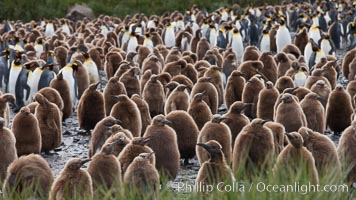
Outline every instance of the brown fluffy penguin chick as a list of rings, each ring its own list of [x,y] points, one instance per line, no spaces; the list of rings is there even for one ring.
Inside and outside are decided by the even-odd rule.
[[[337,85],[336,87],[330,94],[328,102],[326,109],[326,124],[330,129],[332,131],[337,134],[339,134],[346,128],[351,125],[351,116],[353,112],[352,104],[350,95],[345,91],[342,85]]]
[[[322,72],[322,76],[326,78],[329,82],[331,86],[331,89],[334,89],[336,87],[337,77],[337,73],[334,67],[335,65],[336,67],[337,60],[333,61],[329,61],[320,69],[324,72]]]
[[[275,122],[268,122],[264,125],[267,127],[271,130],[273,134],[274,144],[275,153],[275,157],[277,157],[282,150],[283,150],[285,142],[285,129],[283,125],[279,123]]]
[[[150,148],[150,147],[146,145],[150,139],[151,138],[138,137],[134,137],[129,144],[125,146],[123,150],[120,153],[118,157],[122,170],[121,170],[123,175],[124,175],[127,169],[134,159],[136,157],[140,154],[143,153],[150,153],[154,151]],[[154,165],[155,167],[156,160],[154,154],[150,159],[150,163]]]
[[[6,170],[11,163],[16,159],[17,159],[17,153],[15,144],[16,140],[14,135],[11,130],[5,127],[5,119],[1,117],[0,118],[0,168],[0,182],[1,184],[4,180],[6,175]]]
[[[293,132],[289,133],[286,133],[290,143],[285,147],[279,155],[277,159],[277,165],[275,171],[289,176],[289,180],[294,181],[299,170],[306,170],[302,173],[306,175],[301,177],[308,177],[306,181],[308,181],[315,185],[319,183],[318,173],[317,169],[315,165],[315,161],[313,156],[311,152],[307,150],[307,148],[303,146],[304,141],[302,136],[297,132]],[[302,181],[301,179],[296,181]]]
[[[50,194],[50,199],[54,200],[69,199],[91,199],[93,196],[93,191],[92,180],[90,174],[86,170],[81,168],[84,164],[91,160],[89,159],[71,158],[66,164],[60,174],[55,181],[52,186]]]
[[[30,112],[29,108],[25,107],[23,107],[14,117],[11,129],[15,136],[16,140],[16,147],[18,156],[34,153],[40,153],[42,145],[41,140],[41,132],[40,130],[38,121],[34,114],[30,113]]]
[[[195,184],[195,190],[199,192],[199,185],[203,184],[206,185],[213,185],[217,184],[221,182],[226,182],[235,181],[234,176],[230,168],[228,163],[226,162],[224,154],[222,150],[222,147],[217,140],[210,140],[204,143],[198,143],[197,145],[199,149],[201,148],[208,153],[209,159],[202,163],[197,176]]]
[[[313,84],[314,84],[319,80],[323,80],[331,89],[331,85],[329,81],[329,80],[322,75],[323,74],[323,70],[321,69],[315,69],[312,73],[312,75],[308,77],[305,83],[304,87],[309,88],[311,88]]]
[[[1,94],[0,92],[0,117],[3,117],[4,119],[4,125],[6,128],[9,124],[10,120],[10,109],[8,103],[16,104],[15,103],[15,96],[12,94],[7,93],[5,94]]]
[[[166,115],[166,119],[172,122],[172,123],[168,125],[173,128],[175,130],[177,137],[178,147],[180,155],[181,158],[184,159],[184,163],[185,165],[189,164],[189,159],[193,158],[195,155],[195,147],[199,133],[199,130],[192,117],[185,111],[180,111],[176,110],[178,111],[173,111]]]
[[[98,122],[105,117],[105,113],[104,100],[103,94],[99,91],[97,91],[97,87],[101,83],[99,82],[95,84],[91,84],[88,89],[85,90],[82,97],[79,102],[78,107],[78,121],[81,129],[88,131],[94,128],[97,123]]]
[[[347,85],[347,88],[346,89],[348,93],[349,93],[351,98],[353,98],[355,96],[356,92],[356,79],[352,79]],[[355,103],[356,102],[352,101],[353,106],[355,109]]]
[[[319,95],[321,98],[320,102],[321,102],[325,110],[331,91],[330,87],[326,84],[324,80],[319,80],[315,83],[314,83],[310,90],[315,93]]]
[[[325,110],[323,106],[319,100],[321,98],[318,94],[314,93],[309,93],[300,103],[300,105],[306,117],[308,127],[312,130],[320,133],[324,133],[326,125],[325,116]]]
[[[7,170],[7,176],[3,188],[4,195],[2,196],[6,199],[16,199],[15,195],[18,195],[24,192],[24,198],[29,199],[47,199],[49,191],[54,179],[53,174],[49,165],[46,160],[39,155],[31,154],[26,156],[22,156],[15,160],[11,163]],[[31,197],[28,195],[34,195]]]
[[[263,68],[261,71],[261,73],[265,75],[268,79],[270,81],[274,84],[276,82],[277,78],[277,66],[276,62],[270,52],[264,52],[260,55],[259,59],[263,64],[264,67]]]
[[[192,98],[193,97],[198,93],[201,93],[205,91],[205,95],[203,97],[203,101],[205,101],[209,107],[211,111],[212,114],[216,114],[218,111],[218,93],[216,87],[210,82],[211,78],[209,77],[203,77],[199,78],[196,84],[194,84],[191,94]]]
[[[154,156],[154,151],[149,153],[141,153],[133,159],[132,163],[129,166],[124,176],[123,183],[127,184],[131,191],[135,192],[135,197],[137,194],[139,199],[156,199],[159,191],[160,183],[160,177],[158,172],[155,166],[151,161]]]
[[[243,56],[242,61],[244,62],[249,61],[253,61],[258,60],[258,59],[260,55],[260,53],[258,49],[256,48],[258,47],[252,46],[248,46],[247,48],[246,46]]]
[[[102,120],[97,123],[93,131],[92,132],[89,147],[88,156],[91,157],[100,150],[102,146],[109,137],[111,136],[112,132],[108,131],[111,129],[109,128],[113,126],[116,124],[120,124],[121,122],[122,121],[118,120],[111,116],[109,116],[102,119]]]
[[[149,126],[151,123],[151,117],[149,111],[149,107],[147,103],[142,97],[137,94],[135,94],[131,96],[131,100],[133,100],[136,104],[140,112],[141,118],[142,127],[140,136],[142,136],[144,133],[148,125]]]
[[[202,60],[206,53],[210,48],[209,42],[208,42],[207,38],[204,37],[203,36],[197,44],[197,48],[196,51],[198,58],[198,60]]]
[[[114,105],[111,111],[110,116],[111,116],[121,121],[121,126],[126,129],[130,130],[135,137],[139,136],[141,133],[142,126],[141,121],[141,117],[140,112],[135,102],[130,99],[127,95],[122,94],[114,97],[117,98],[118,102]]]
[[[125,146],[130,143],[132,138],[131,139],[123,132],[117,132],[109,137],[105,142],[104,146],[109,143],[114,143],[113,149],[112,152],[113,155],[118,156]]]
[[[151,117],[164,113],[164,110],[165,98],[163,85],[157,79],[157,75],[152,75],[150,79],[146,84],[144,87],[142,94],[143,98],[147,103],[149,107]]]
[[[244,109],[250,105],[247,103],[243,103],[240,101],[236,101],[238,102],[233,103],[230,108],[228,112],[223,116],[223,122],[230,128],[231,134],[231,144],[232,149],[234,147],[235,139],[242,129],[244,127],[250,122],[249,118],[243,114]]]
[[[311,152],[315,160],[315,165],[320,177],[325,177],[329,172],[334,172],[341,173],[341,165],[338,156],[336,147],[333,141],[328,137],[318,132],[316,132],[310,129],[305,127],[301,127],[298,131],[301,136],[302,136],[304,141],[303,145]]]
[[[37,93],[34,98],[39,104],[35,110],[35,115],[38,121],[41,134],[42,147],[41,151],[47,152],[56,148],[60,146],[62,142],[62,119],[60,111],[56,104],[52,103],[45,97],[41,93]]]
[[[285,73],[290,69],[292,65],[292,61],[289,59],[287,54],[283,52],[279,52],[275,57],[276,60],[278,64],[277,69],[277,74],[278,78],[287,74]]]
[[[251,103],[251,105],[247,108],[245,110],[245,115],[251,118],[255,118],[257,114],[257,105],[260,91],[263,89],[264,89],[264,84],[260,79],[255,76],[248,80],[244,87],[242,95],[242,102],[247,103]]]
[[[222,105],[224,102],[224,93],[223,84],[221,76],[221,68],[216,66],[213,66],[209,68],[204,74],[205,77],[209,77],[211,78],[210,81],[215,87],[217,89],[218,95],[218,106]]]
[[[293,88],[295,87],[294,82],[292,78],[288,76],[282,76],[278,78],[276,82],[275,87],[278,89],[279,93],[283,93],[284,90],[288,88]]]
[[[121,167],[119,162],[117,158],[113,153],[115,143],[107,143],[101,149],[100,153],[94,155],[88,165],[87,170],[91,177],[93,185],[93,190],[95,191],[99,188],[103,187],[109,190],[115,188],[120,187],[121,183]]]
[[[266,84],[266,87],[261,90],[258,97],[257,108],[257,117],[266,120],[273,120],[274,112],[274,106],[278,98],[279,94],[278,90],[274,87],[272,82],[268,81]]]
[[[297,46],[303,56],[304,54],[305,46],[306,46],[309,40],[308,33],[308,31],[306,27],[305,27],[300,31],[298,32],[300,33],[297,33],[294,39],[294,40],[293,44],[294,42],[295,46]]]
[[[74,61],[72,65],[75,69],[76,68],[74,75],[75,75],[77,82],[78,94],[78,98],[81,99],[81,98],[84,94],[85,90],[90,86],[89,77],[88,73],[86,69],[82,64],[80,61]]]
[[[258,174],[267,170],[272,167],[273,156],[275,152],[273,134],[271,130],[263,125],[268,121],[257,118],[243,128],[237,137],[235,143],[233,151],[233,159],[232,164],[234,173],[240,173],[243,171],[250,178]]]
[[[224,97],[225,99],[227,109],[229,109],[232,104],[236,101],[242,101],[242,94],[245,83],[246,82],[241,71],[235,70],[231,73],[231,74],[227,81]]]
[[[213,116],[209,107],[203,99],[203,98],[206,93],[207,92],[203,92],[201,93],[197,93],[192,99],[190,104],[188,108],[188,112],[189,114],[193,119],[198,127],[199,131],[205,124],[205,123],[211,120]]]
[[[168,120],[163,115],[159,115],[154,117],[150,126],[148,126],[144,135],[145,138],[149,137],[150,139],[147,144],[155,153],[156,159],[156,166],[161,175],[167,176],[168,179],[174,179],[178,173],[180,165],[180,157],[179,152],[176,132],[172,128],[166,125],[173,123]]]
[[[343,132],[339,141],[338,147],[337,152],[338,150],[338,154],[342,167],[343,171],[347,171],[347,182],[350,184],[354,184],[356,181],[356,168],[355,161],[356,145],[355,147],[356,141],[356,121],[352,121],[351,126],[350,126]]]
[[[213,116],[212,120],[206,123],[201,130],[198,136],[198,138],[197,142],[200,143],[204,143],[209,141],[210,140],[215,140],[219,142],[221,144],[222,148],[227,164],[231,163],[232,152],[231,141],[231,133],[230,129],[226,124],[222,122],[224,118],[218,114],[217,114]],[[208,153],[200,148],[196,147],[196,153],[200,164],[202,165],[204,162],[208,160]]]
[[[186,111],[188,110],[189,102],[189,94],[187,90],[187,86],[182,84],[179,84],[171,93],[168,97],[165,104],[165,115],[166,115],[173,111],[178,110],[182,110]]]
[[[56,90],[50,87],[45,87],[38,91],[38,93],[40,93],[50,102],[56,104],[59,109],[61,112],[61,114],[64,106],[64,103],[61,97],[59,92]]]
[[[290,94],[283,94],[281,98],[281,102],[277,107],[275,113],[275,121],[281,123],[285,128],[286,132],[289,132],[298,131],[299,128],[303,126],[308,126],[307,122],[306,117],[301,107],[295,98]]]
[[[239,66],[237,70],[241,71],[241,72],[243,76],[246,80],[250,80],[255,74],[259,74],[263,73],[261,72],[264,66],[262,62],[260,61],[247,61],[245,62],[244,62],[240,65]]]
[[[106,114],[106,116],[109,116],[112,108],[116,103],[117,101],[117,99],[112,96],[116,96],[115,95],[127,94],[126,89],[123,83],[119,81],[119,77],[115,76],[113,78],[112,76],[106,85],[103,92],[104,98],[104,103]]]
[[[352,61],[356,56],[356,49],[352,49],[352,50],[346,52],[346,53],[343,60],[342,65],[342,72],[344,76],[345,77],[349,77],[349,66]]]
[[[140,69],[136,67],[132,67],[120,77],[119,81],[122,82],[126,89],[127,94],[130,98],[133,94],[141,94],[140,83],[138,77],[138,76],[140,73]]]
[[[56,89],[59,93],[63,101],[63,107],[62,112],[63,114],[62,119],[63,121],[71,116],[73,112],[73,108],[72,101],[70,94],[70,90],[68,81],[64,79],[63,78],[62,72],[60,72],[54,80],[53,78],[51,82],[50,83],[50,87]]]

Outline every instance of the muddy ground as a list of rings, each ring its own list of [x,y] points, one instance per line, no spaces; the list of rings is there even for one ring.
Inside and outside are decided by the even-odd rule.
[[[77,117],[76,111],[72,116],[64,121],[62,129],[63,133],[62,145],[57,149],[49,154],[40,154],[49,162],[50,166],[54,173],[55,177],[57,177],[67,161],[71,158],[78,157],[87,157],[88,148],[89,148],[90,135],[82,135],[80,132]],[[178,183],[187,182],[193,185],[199,169],[199,164],[197,158],[195,158],[190,160],[190,165],[184,166],[182,161],[181,163],[181,168],[178,175],[174,181],[163,187],[170,189],[176,189]],[[340,137],[333,134],[331,131],[328,130],[324,133],[328,136],[337,144]],[[346,52],[345,50],[337,51],[337,57],[341,65],[342,60]],[[107,82],[103,71],[101,71],[102,83],[100,89],[102,92]],[[343,84],[346,89],[347,81],[341,74],[340,76],[338,82]],[[220,115],[227,111],[222,107],[220,110]],[[11,121],[13,117],[13,113],[11,114]]]

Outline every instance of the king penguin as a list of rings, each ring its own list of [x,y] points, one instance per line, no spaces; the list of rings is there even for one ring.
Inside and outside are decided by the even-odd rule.
[[[55,28],[53,23],[51,22],[53,21],[50,21],[46,24],[45,29],[45,35],[46,37],[50,37],[54,35],[55,33]]]
[[[89,84],[91,84],[99,82],[100,80],[98,69],[96,63],[94,62],[89,54],[90,53],[84,52],[83,55],[85,59],[83,65],[87,72],[89,77]]]
[[[244,51],[243,40],[242,42],[242,37],[238,29],[236,27],[233,31],[233,34],[232,38],[231,43],[230,45],[234,53],[236,54],[238,62],[241,63]]]
[[[285,23],[284,19],[280,19],[279,27],[276,34],[276,38],[277,52],[281,52],[284,47],[289,44],[292,44],[291,40],[291,36],[289,31],[285,24]]]
[[[260,44],[259,42],[260,51],[263,52],[270,52],[270,42],[269,31],[266,29],[261,32],[263,33],[262,36],[260,38]]]
[[[63,76],[63,79],[67,80],[69,84],[70,91],[70,95],[72,100],[73,108],[75,108],[77,103],[78,95],[78,90],[77,81],[74,75],[74,73],[77,68],[78,67],[76,62],[71,63],[73,64],[69,64],[60,70]]]
[[[163,32],[162,37],[164,43],[166,47],[174,47],[176,45],[175,42],[175,37],[174,28],[172,24],[168,21],[166,26]]]

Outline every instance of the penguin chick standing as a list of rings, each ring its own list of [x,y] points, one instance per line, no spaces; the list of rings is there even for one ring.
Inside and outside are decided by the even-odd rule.
[[[141,133],[142,126],[141,121],[141,117],[140,112],[137,106],[134,101],[131,100],[128,96],[123,94],[123,95],[114,96],[118,101],[113,107],[111,111],[110,116],[111,116],[121,121],[121,126],[126,129],[130,130],[132,132],[133,136],[138,137]]]
[[[211,120],[213,116],[209,107],[205,101],[204,102],[203,98],[206,93],[205,91],[202,93],[198,93],[194,95],[188,108],[188,112],[189,114],[195,122],[198,127],[199,131],[205,124],[205,123]]]
[[[48,101],[46,97],[39,93],[35,94],[35,99],[39,104],[35,110],[35,115],[38,121],[41,132],[42,144],[42,151],[47,152],[56,148],[60,146],[62,142],[62,120],[59,108],[55,104]]]
[[[184,160],[184,164],[189,164],[189,159],[193,158],[195,155],[195,146],[197,141],[198,133],[199,135],[199,130],[197,126],[191,116],[185,111],[181,111],[177,110],[178,111],[173,111],[166,115],[166,119],[172,122],[169,126],[173,128],[175,131],[177,136],[178,148],[180,153],[180,157]]]
[[[319,100],[321,98],[318,94],[314,93],[310,93],[305,96],[305,97],[300,103],[300,105],[306,117],[308,128],[312,129],[312,130],[320,133],[324,133],[326,125],[325,116],[325,110],[323,106]]]
[[[222,122],[224,119],[223,117],[217,114],[213,116],[212,120],[206,123],[199,133],[197,142],[200,143],[205,143],[209,141],[210,140],[216,140],[222,146],[222,150],[224,154],[227,163],[230,164],[231,162],[232,151],[231,142],[231,132],[229,128],[226,124]],[[204,162],[208,160],[208,153],[197,147],[196,149],[196,153],[200,164],[202,165]]]
[[[11,163],[16,159],[17,159],[17,153],[15,144],[16,140],[14,135],[11,130],[5,127],[5,122],[4,118],[0,117],[0,168],[0,182],[1,184],[4,180],[6,175],[6,170]]]
[[[178,146],[176,133],[172,128],[166,125],[173,123],[168,120],[162,115],[157,115],[159,116],[154,117],[150,126],[148,126],[144,135],[145,138],[149,137],[150,138],[147,144],[155,153],[156,159],[156,166],[158,170],[161,173],[165,175],[170,179],[174,179],[177,175],[179,170],[179,160],[180,158]]]
[[[347,173],[347,180],[349,184],[352,184],[356,182],[356,170],[354,153],[356,153],[356,145],[355,147],[356,139],[356,121],[352,121],[351,125],[343,132],[339,141],[338,149],[337,149],[340,160],[341,161],[342,169],[346,171]]]
[[[81,198],[79,199],[93,198],[93,191],[92,180],[90,174],[86,170],[81,168],[84,164],[91,160],[89,159],[71,158],[66,164],[60,174],[55,181],[52,186],[50,194],[50,199],[55,200],[68,199],[66,198],[72,199]]]
[[[223,122],[228,126],[229,126],[231,133],[231,144],[232,149],[234,147],[235,139],[242,129],[244,127],[250,122],[249,118],[243,114],[243,110],[250,105],[246,103],[242,103],[241,101],[236,101],[238,102],[233,103],[230,108],[228,112],[223,116]]]
[[[196,84],[194,84],[191,94],[192,98],[193,97],[198,93],[201,93],[205,91],[205,95],[203,96],[203,100],[206,102],[210,109],[212,114],[216,114],[218,111],[218,93],[216,87],[210,82],[211,78],[209,77],[202,77],[200,78],[199,78]]]
[[[15,96],[11,94],[5,93],[7,94],[1,94],[0,92],[0,117],[4,118],[4,127],[7,127],[10,122],[10,112],[9,103],[13,103],[11,104],[15,105]]]
[[[317,170],[320,177],[326,176],[331,171],[337,172],[336,175],[341,172],[341,165],[338,156],[336,147],[332,140],[327,136],[309,129],[310,128],[301,127],[298,131],[303,138],[304,143],[303,144],[312,154],[315,160],[315,165]]]
[[[306,149],[303,145],[304,141],[302,136],[297,132],[292,132],[290,133],[286,133],[288,138],[290,142],[282,151],[278,157],[277,160],[276,172],[279,172],[283,174],[288,174],[289,180],[294,181],[297,174],[299,170],[306,170],[302,173],[305,174],[309,181],[313,184],[318,184],[319,180],[318,176],[318,172],[315,165],[315,161],[313,156],[311,152]],[[302,181],[301,179],[296,181]],[[301,176],[304,177],[306,176]]]
[[[248,80],[244,87],[242,95],[242,102],[247,103],[251,103],[251,105],[247,108],[245,110],[245,115],[251,118],[255,118],[257,113],[257,106],[259,94],[262,89],[264,89],[264,85],[262,81],[258,78],[255,76]]]
[[[264,172],[272,167],[272,163],[275,150],[274,149],[274,145],[273,134],[271,130],[263,125],[268,121],[257,118],[243,128],[237,137],[235,143],[233,151],[233,160],[232,164],[234,173],[241,173],[243,169],[249,178],[250,178],[257,174],[257,173]]]
[[[187,90],[186,91],[187,87],[188,86],[181,84],[174,89],[168,97],[165,103],[165,113],[166,115],[175,110],[182,110],[187,111],[189,104],[189,94]]]
[[[63,75],[61,71],[56,77],[56,78],[51,81],[50,83],[50,87],[56,89],[59,93],[63,101],[63,107],[62,112],[63,114],[62,119],[63,121],[71,116],[73,112],[72,101],[71,97],[70,96],[70,89],[69,84],[67,80],[63,79]]]
[[[353,112],[353,109],[350,95],[345,91],[342,85],[337,85],[335,89],[330,93],[329,100],[327,104],[326,111],[326,124],[330,129],[332,131],[336,134],[339,134],[351,124],[351,116]]]
[[[281,98],[282,103],[280,103],[277,107],[275,111],[275,121],[280,123],[284,126],[286,131],[289,132],[298,131],[299,128],[303,126],[307,126],[307,121],[304,113],[301,107],[295,98],[290,94],[283,94]]]
[[[268,81],[265,88],[261,90],[258,96],[257,109],[257,117],[266,120],[273,120],[274,112],[274,108],[275,102],[276,102],[279,95],[279,91],[274,87],[272,82]]]
[[[154,151],[149,153],[141,153],[136,157],[134,158],[132,162],[127,169],[127,171],[124,176],[123,182],[129,186],[130,190],[136,191],[138,192],[134,195],[138,195],[140,199],[141,198],[149,199],[151,195],[154,195],[152,199],[156,199],[158,194],[159,190],[160,179],[159,174],[154,164],[151,163],[151,160],[154,155]]]
[[[88,74],[89,80],[89,84],[91,84],[96,83],[100,81],[100,78],[97,65],[96,64],[92,59],[89,54],[90,53],[83,53],[83,55],[85,59],[83,66],[86,70]]]
[[[237,70],[234,70],[231,74],[227,81],[227,85],[226,85],[224,97],[226,104],[227,109],[229,109],[232,104],[236,101],[242,101],[242,96],[243,90],[245,83],[246,82],[244,78],[243,73]]]
[[[3,190],[5,199],[16,199],[15,195],[21,194],[22,192],[26,192],[24,198],[37,199],[47,199],[49,191],[54,179],[52,171],[49,165],[46,160],[39,155],[31,154],[26,156],[22,156],[15,160],[10,165],[7,170],[7,176],[4,185]]]
[[[117,101],[117,99],[112,96],[116,96],[115,95],[127,94],[126,89],[123,83],[119,81],[119,77],[115,76],[113,77],[111,77],[105,87],[103,92],[104,98],[104,103],[106,114],[106,116],[109,116],[112,108],[115,104]]]
[[[16,140],[16,147],[18,156],[34,153],[40,153],[42,145],[41,140],[41,132],[40,130],[38,121],[34,114],[30,113],[30,109],[27,107],[23,107],[14,117],[11,129],[13,132],[15,136]]]
[[[93,156],[91,161],[89,162],[87,170],[91,177],[94,191],[97,191],[98,188],[103,187],[107,189],[111,189],[115,187],[120,187],[121,181],[121,167],[119,161],[113,153],[115,143],[110,143],[105,145],[104,145],[99,153]]]
[[[163,114],[164,108],[165,99],[164,90],[163,86],[160,81],[157,80],[157,75],[152,75],[150,79],[146,84],[144,87],[142,94],[143,98],[147,103],[149,106],[150,113],[151,117],[153,117],[159,114]]]
[[[199,185],[203,184],[206,185],[213,185],[222,182],[236,181],[231,170],[225,159],[224,154],[222,150],[222,146],[215,140],[209,140],[208,142],[202,143],[197,143],[198,148],[202,148],[208,152],[210,158],[206,161],[202,163],[197,176],[195,184],[195,190],[199,192]]]
[[[101,83],[99,82],[95,84],[91,84],[88,89],[85,90],[82,97],[79,102],[78,107],[78,121],[81,129],[88,131],[94,128],[97,122],[98,122],[105,117],[105,113],[104,100],[103,96],[101,92],[97,91],[97,87]]]

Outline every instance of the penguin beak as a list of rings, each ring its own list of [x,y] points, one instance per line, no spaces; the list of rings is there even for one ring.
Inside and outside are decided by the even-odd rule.
[[[143,142],[142,140],[143,145],[147,144],[150,140],[150,137],[147,137],[143,138]]]
[[[203,143],[197,143],[197,146],[199,146],[203,148],[209,152],[210,148],[211,147]]]
[[[172,125],[173,123],[169,120],[165,119],[164,121],[163,119],[163,123],[166,125]]]
[[[115,124],[121,125],[122,124],[121,120],[117,119],[114,121],[114,125]]]
[[[292,139],[292,135],[290,133],[286,132],[285,134],[290,141]]]
[[[92,160],[89,158],[88,159],[84,159],[80,161],[82,162],[80,163],[82,167],[85,163],[86,163]]]
[[[256,69],[256,72],[261,75],[264,80],[265,78],[265,81],[269,81],[269,79],[258,69]]]
[[[95,86],[97,89],[98,87],[98,86],[102,83],[100,81],[96,83]]]
[[[263,125],[266,123],[272,121],[270,120],[262,120],[261,123]]]

